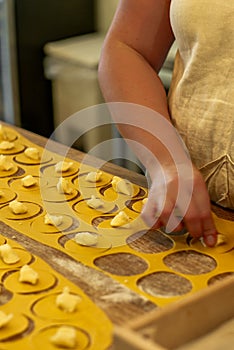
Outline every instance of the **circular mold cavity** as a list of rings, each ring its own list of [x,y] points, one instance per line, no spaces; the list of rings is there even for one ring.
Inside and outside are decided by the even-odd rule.
[[[79,214],[84,214],[90,217],[91,216],[96,216],[102,214],[110,213],[114,212],[118,210],[118,207],[114,204],[116,203],[104,201],[102,200],[103,205],[96,209],[95,208],[91,208],[87,203],[87,201],[91,198],[86,198],[88,199],[84,199],[74,204],[73,208],[75,212],[76,212]]]
[[[183,250],[167,255],[163,260],[164,264],[174,271],[179,272],[184,274],[195,275],[199,275],[211,272],[216,268],[217,264],[215,259],[203,253],[198,252],[194,250]]]
[[[79,172],[79,166],[76,162],[69,160],[63,159],[64,162],[71,162],[73,163],[70,168],[66,171],[58,172],[56,172],[55,168],[57,164],[59,161],[56,163],[52,163],[54,164],[47,165],[41,168],[41,172],[43,173],[43,177],[48,178],[55,178],[57,179],[61,177],[69,177],[73,176]]]
[[[26,264],[28,264],[33,260],[33,256],[29,252],[25,250],[20,248],[16,248],[12,247],[13,252],[18,256],[19,260],[19,261],[13,264],[6,264],[1,258],[0,261],[0,270],[8,270],[14,268],[19,268]]]
[[[58,191],[56,186],[52,186],[46,187],[47,186],[43,187],[42,186],[41,193],[43,201],[48,202],[55,202],[60,203],[64,202],[71,201],[79,197],[80,195],[79,191],[75,190],[77,189],[72,188],[72,192],[70,194],[60,193]]]
[[[62,221],[60,225],[46,224],[44,223],[45,215],[41,216],[36,219],[31,223],[31,227],[32,231],[41,233],[46,234],[56,234],[66,232],[78,227],[79,225],[78,221],[74,222],[74,220],[71,216],[67,215],[63,215],[60,213],[51,213],[50,215],[58,217],[62,217]]]
[[[22,165],[28,166],[32,166],[37,165],[44,164],[52,160],[51,155],[49,155],[43,156],[43,160],[41,157],[42,157],[42,152],[38,147],[39,154],[39,158],[37,159],[32,159],[26,156],[24,152],[19,154],[14,157],[15,162]]]
[[[8,303],[12,298],[13,297],[13,293],[9,291],[5,288],[3,284],[0,284],[1,297],[0,300],[0,306],[1,306]]]
[[[92,224],[94,227],[98,227],[111,228],[110,221],[113,219],[115,215],[102,215],[104,216],[99,216],[92,219]]]
[[[19,168],[15,163],[11,162],[12,163],[12,167],[8,170],[1,170],[0,168],[0,178],[3,178],[10,177],[17,174],[19,170]]]
[[[25,283],[19,282],[19,278],[20,272],[18,271],[14,271],[8,275],[5,279],[4,284],[7,289],[15,293],[22,294],[35,294],[49,290],[53,289],[54,287],[57,283],[57,278],[52,274],[47,271],[43,270],[38,270],[34,269],[38,272],[39,277],[37,283],[34,285],[29,283]]]
[[[138,199],[140,198],[136,199],[126,202],[126,206],[132,210],[138,213],[141,213],[142,210],[144,205],[143,203],[143,199],[145,198],[142,198]]]
[[[43,319],[47,319],[55,321],[60,321],[69,320],[75,317],[76,319],[81,311],[85,312],[85,307],[86,307],[84,303],[82,303],[82,297],[77,294],[70,292],[71,295],[75,295],[80,298],[80,300],[76,308],[73,312],[67,312],[63,310],[56,305],[56,300],[57,296],[63,292],[61,290],[61,293],[55,293],[48,295],[42,297],[34,302],[31,308],[32,312],[37,316]]]
[[[212,285],[219,282],[222,282],[223,280],[232,276],[234,276],[234,272],[233,271],[231,272],[224,272],[216,275],[212,277],[208,280],[208,285]]]
[[[14,314],[12,318],[6,326],[0,329],[0,342],[16,341],[22,338],[27,334],[28,334],[33,330],[34,326],[33,321],[29,319],[29,318],[22,314],[18,314],[15,310],[11,313]],[[3,311],[7,314],[10,314],[11,312]]]
[[[76,337],[77,341],[76,346],[71,349],[74,350],[83,350],[88,349],[92,340],[91,337],[88,332],[87,332],[83,329],[69,323],[69,324],[52,325],[48,327],[41,329],[32,337],[33,349],[38,350],[44,349],[49,350],[61,349],[65,349],[65,347],[58,347],[53,344],[50,339],[55,335],[61,326],[65,326],[74,328],[76,331]]]
[[[108,229],[116,232],[116,234],[119,230],[119,234],[122,231],[131,231],[132,232],[131,226],[136,218],[138,217],[134,217],[130,216],[132,214],[128,212],[126,212],[126,213],[129,219],[129,222],[127,222],[123,225],[119,226],[112,226],[111,223],[112,219],[117,215],[117,211],[114,215],[108,215],[108,214],[96,217],[92,219],[92,225],[101,229]]]
[[[98,249],[98,253],[103,252],[111,248],[111,242],[109,238],[104,235],[100,234],[96,232],[86,231],[82,231],[74,233],[65,235],[59,238],[58,243],[64,248],[68,251],[75,253],[82,254],[87,254],[91,249],[93,252],[93,249]],[[95,237],[97,240],[96,244],[93,245],[89,245],[81,244],[75,241],[75,236],[83,232],[87,232]]]
[[[0,138],[0,142],[3,141],[7,141],[12,142],[18,139],[18,134],[12,129],[4,126],[3,129],[4,133],[4,137],[1,136]]]
[[[136,185],[131,183],[131,194],[129,195],[124,194],[120,192],[116,192],[113,188],[111,184],[101,189],[100,188],[100,193],[109,200],[115,201],[119,200],[124,202],[129,198],[133,198],[139,196],[140,192],[141,194],[141,189],[140,187]]]
[[[159,297],[174,297],[184,295],[190,292],[192,288],[191,282],[187,279],[174,273],[167,272],[163,271],[159,271],[145,276],[139,279],[137,282],[138,287],[143,291],[148,294],[152,296]]]
[[[41,206],[39,204],[31,202],[26,201],[22,201],[23,204],[27,207],[27,211],[26,213],[18,214],[14,214],[11,209],[10,209],[8,204],[1,208],[0,211],[1,215],[7,219],[10,220],[28,220],[33,218],[40,214],[43,210]]]
[[[10,187],[14,190],[18,192],[20,191],[24,192],[39,191],[40,191],[40,188],[46,186],[47,182],[45,179],[40,179],[39,177],[35,177],[34,175],[35,181],[36,179],[36,184],[33,185],[28,187],[23,186],[22,182],[22,178],[13,179],[10,183]]]
[[[130,276],[139,274],[143,273],[148,269],[148,265],[146,261],[143,259],[135,255],[127,253],[114,253],[97,258],[94,260],[94,264],[102,270],[115,275],[122,276]]]
[[[1,187],[2,196],[1,194],[0,199],[0,205],[4,205],[4,204],[8,203],[13,200],[17,197],[16,193],[11,190],[8,188]]]
[[[219,236],[223,237],[222,238],[220,242],[219,241],[215,247],[212,247],[212,252],[216,253],[221,254],[228,252],[234,247],[233,239],[228,235],[217,235],[219,240]],[[188,244],[193,248],[197,249],[201,251],[207,249],[204,242],[202,238],[198,239],[199,238],[192,238],[190,235],[187,239]]]
[[[10,149],[5,149],[7,150],[1,149],[0,148],[0,153],[4,155],[13,155],[17,154],[21,152],[25,149],[25,146],[24,145],[17,142],[14,142],[14,147],[13,147]],[[0,142],[2,142],[1,140]]]
[[[3,237],[0,233],[0,245],[2,245],[6,243],[7,241],[5,237]]]
[[[145,230],[135,233],[127,238],[127,244],[133,249],[140,252],[148,254],[151,254],[164,252],[170,250],[174,247],[174,244],[172,240],[163,234],[158,230]]]
[[[99,188],[107,185],[111,182],[112,176],[112,175],[103,172],[99,180],[95,182],[91,182],[86,180],[86,176],[90,173],[88,172],[82,172],[84,173],[79,173],[79,175],[78,176],[73,178],[73,182],[77,188],[78,188],[81,190],[87,188],[94,188],[98,187]],[[97,170],[90,170],[95,172]]]

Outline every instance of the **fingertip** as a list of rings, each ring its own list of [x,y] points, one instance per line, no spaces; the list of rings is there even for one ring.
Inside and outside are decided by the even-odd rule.
[[[214,247],[216,245],[217,241],[217,234],[210,234],[206,236],[204,236],[204,241],[206,245],[206,246],[210,247]]]

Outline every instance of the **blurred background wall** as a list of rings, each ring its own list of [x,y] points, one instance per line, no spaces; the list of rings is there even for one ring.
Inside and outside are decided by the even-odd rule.
[[[0,0],[0,119],[19,126],[44,136],[49,137],[56,127],[70,116],[88,107],[97,105],[104,102],[97,79],[97,71],[102,44],[113,17],[119,0]],[[115,127],[109,125],[97,128],[82,136],[73,146],[87,152],[97,144],[119,135]],[[84,133],[87,121],[80,118],[77,125],[67,125],[55,135],[58,141],[70,145],[70,140]],[[173,46],[161,71],[160,75],[166,90],[169,88],[176,46]],[[118,157],[119,150],[108,147],[95,155],[109,159]],[[121,151],[125,157],[131,159],[137,164],[137,160],[128,148],[124,146]],[[96,114],[96,124],[102,124],[102,115]],[[129,162],[120,162],[120,165],[130,167]]]

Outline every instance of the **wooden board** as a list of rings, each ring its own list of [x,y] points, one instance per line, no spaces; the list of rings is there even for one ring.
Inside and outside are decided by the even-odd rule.
[[[142,350],[146,349],[157,350],[174,350],[213,349],[219,349],[232,350],[234,342],[234,277],[230,278],[207,289],[199,292],[197,294],[182,301],[177,302],[161,310],[152,312],[135,320],[129,322],[123,327],[115,327],[115,339],[113,349],[118,350],[132,349],[133,350]]]

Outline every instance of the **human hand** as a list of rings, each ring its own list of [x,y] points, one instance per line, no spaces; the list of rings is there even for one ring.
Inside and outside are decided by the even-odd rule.
[[[142,217],[146,224],[155,229],[164,226],[167,231],[181,231],[185,226],[191,235],[196,238],[203,237],[205,244],[210,247],[215,246],[217,239],[217,233],[212,216],[211,212],[209,195],[204,181],[201,174],[196,168],[192,166],[189,172],[187,165],[182,166],[183,171],[178,172],[175,166],[168,165],[160,169],[155,169],[150,175],[152,181],[152,185],[150,189],[148,199],[142,211]]]

